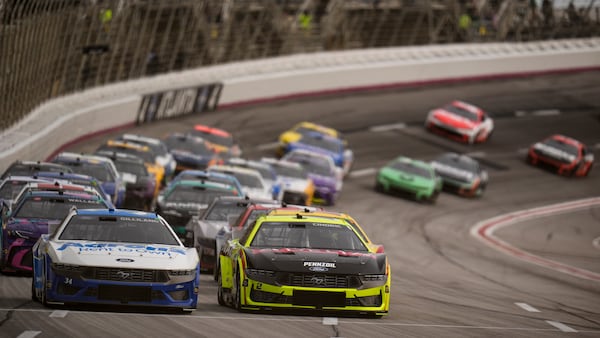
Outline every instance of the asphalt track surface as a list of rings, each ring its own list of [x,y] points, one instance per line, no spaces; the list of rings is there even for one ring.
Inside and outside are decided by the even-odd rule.
[[[380,319],[337,317],[337,325],[324,325],[322,316],[242,313],[217,305],[215,284],[209,276],[202,276],[198,309],[190,315],[94,308],[88,309],[46,308],[30,300],[30,277],[0,275],[0,337],[325,337],[561,337],[567,335],[600,338],[600,281],[580,278],[500,252],[471,235],[469,230],[479,221],[511,212],[584,198],[600,196],[600,166],[596,165],[587,179],[567,178],[524,164],[525,149],[534,142],[553,133],[568,134],[593,147],[597,160],[600,156],[600,72],[583,73],[389,90],[330,96],[235,109],[137,127],[132,132],[160,136],[170,131],[185,130],[195,123],[205,123],[230,130],[239,140],[247,157],[271,156],[278,133],[302,120],[313,121],[341,129],[355,152],[356,163],[337,204],[327,209],[347,212],[356,218],[375,242],[384,244],[393,272],[390,315]],[[469,153],[480,158],[491,176],[484,197],[469,200],[443,192],[434,206],[399,197],[376,193],[373,188],[376,169],[399,155],[429,160],[446,151]],[[495,235],[515,247],[541,257],[600,274],[600,206],[591,207],[533,219],[499,229]],[[472,146],[463,145],[426,132],[422,124],[428,110],[457,98],[485,107],[495,119],[496,130],[488,143]],[[71,147],[71,151],[92,151],[108,134]]]

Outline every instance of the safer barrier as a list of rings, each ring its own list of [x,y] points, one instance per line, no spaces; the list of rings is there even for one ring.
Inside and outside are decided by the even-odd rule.
[[[51,100],[39,107],[19,123],[0,134],[0,170],[4,170],[14,159],[43,160],[65,145],[104,131],[135,125],[143,95],[187,87],[199,87],[221,82],[224,86],[220,96],[219,109],[240,105],[293,97],[344,91],[352,91],[385,87],[516,76],[600,69],[600,38],[585,39],[519,43],[479,44],[461,44],[305,54],[207,67],[114,84]]]

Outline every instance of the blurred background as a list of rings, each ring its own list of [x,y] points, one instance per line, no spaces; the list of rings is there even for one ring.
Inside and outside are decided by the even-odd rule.
[[[273,0],[0,0],[0,131],[12,125],[41,103],[51,98],[97,86],[156,74],[236,61],[301,53],[399,46],[472,42],[525,41],[598,36],[600,32],[600,2],[590,0]]]

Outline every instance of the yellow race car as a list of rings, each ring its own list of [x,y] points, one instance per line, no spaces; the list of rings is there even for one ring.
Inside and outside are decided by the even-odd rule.
[[[341,134],[335,129],[314,123],[305,121],[298,123],[288,130],[282,133],[279,137],[279,145],[277,149],[277,156],[281,157],[284,153],[286,148],[289,143],[297,142],[302,136],[304,134],[308,132],[318,132],[330,136],[341,139]]]
[[[306,310],[327,313],[349,313],[377,317],[388,314],[390,301],[391,269],[385,253],[371,253],[367,243],[345,219],[313,216],[309,214],[297,214],[292,216],[284,215],[263,215],[242,233],[233,233],[233,239],[227,242],[220,251],[220,271],[218,275],[218,301],[220,305],[232,307],[239,310]]]

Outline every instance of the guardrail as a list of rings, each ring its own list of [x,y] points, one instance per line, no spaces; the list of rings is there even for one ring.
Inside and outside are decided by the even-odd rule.
[[[143,96],[147,94],[189,87],[200,87],[217,83],[223,84],[219,105],[220,109],[293,97],[409,85],[424,85],[432,83],[530,75],[569,71],[600,69],[600,38],[557,40],[543,42],[424,46],[297,55],[207,67],[124,82],[91,89],[45,102],[17,124],[0,134],[0,172],[15,160],[43,160],[65,146],[86,137],[117,128],[132,126],[136,123]]]

